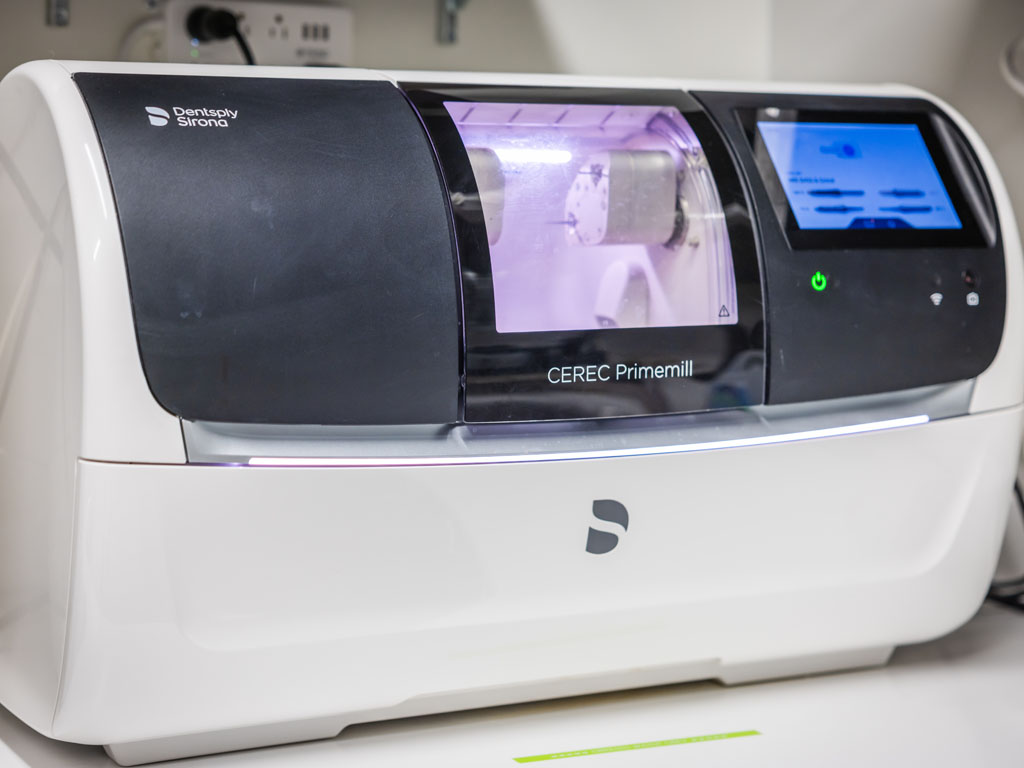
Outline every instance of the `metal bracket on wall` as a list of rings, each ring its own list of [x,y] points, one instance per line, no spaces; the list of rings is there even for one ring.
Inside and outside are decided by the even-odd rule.
[[[70,21],[70,0],[45,0],[46,4],[46,25],[51,26],[63,27],[69,25]]]
[[[438,26],[437,30],[438,42],[443,45],[455,44],[457,37],[457,17],[459,12],[467,4],[469,0],[438,0]]]

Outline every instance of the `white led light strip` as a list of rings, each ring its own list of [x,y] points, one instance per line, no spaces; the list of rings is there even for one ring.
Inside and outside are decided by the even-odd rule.
[[[776,444],[873,432],[925,424],[929,422],[927,414],[903,418],[797,432],[696,443],[621,449],[484,456],[359,457],[253,457],[247,463],[251,466],[276,467],[385,467],[466,465],[544,462],[589,459],[634,457],[671,454]]]

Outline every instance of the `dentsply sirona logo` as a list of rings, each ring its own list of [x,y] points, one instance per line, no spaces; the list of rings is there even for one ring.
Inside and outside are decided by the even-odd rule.
[[[154,126],[164,126],[168,124],[170,116],[169,112],[159,107],[147,106],[145,110],[149,118],[150,124]]]
[[[623,534],[628,530],[629,516],[626,507],[618,501],[607,499],[594,501],[592,512],[595,519],[620,526]],[[592,554],[605,554],[613,550],[619,544],[619,534],[590,526],[588,533],[586,551]]]
[[[238,118],[239,113],[238,109],[222,108],[173,106],[168,110],[161,107],[149,106],[144,108],[151,126],[162,127],[168,125],[172,118],[177,126],[187,128],[229,128],[232,122]]]

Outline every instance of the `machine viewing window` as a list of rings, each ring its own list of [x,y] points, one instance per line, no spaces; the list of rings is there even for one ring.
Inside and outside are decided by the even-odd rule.
[[[444,104],[466,148],[479,194],[479,201],[452,200],[454,206],[476,204],[482,209],[490,253],[496,329],[499,333],[736,324],[738,316],[736,284],[730,242],[719,194],[699,140],[682,114],[674,107],[448,101]]]
[[[961,229],[962,225],[918,126],[914,124],[791,122],[757,121],[757,127],[775,169],[798,228],[804,230],[874,229]]]

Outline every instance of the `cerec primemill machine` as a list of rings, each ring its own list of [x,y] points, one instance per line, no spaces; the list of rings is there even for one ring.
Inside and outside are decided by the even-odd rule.
[[[885,662],[894,645],[930,639],[963,623],[979,606],[995,566],[1017,464],[1024,380],[1021,252],[1013,215],[993,160],[969,124],[930,95],[902,87],[825,88],[487,75],[42,62],[16,68],[0,86],[0,704],[44,735],[105,747],[122,764],[330,736],[355,722],[701,678],[732,682]]]

